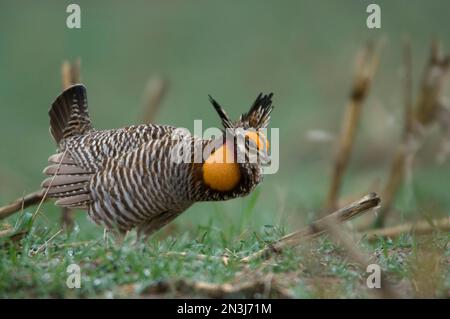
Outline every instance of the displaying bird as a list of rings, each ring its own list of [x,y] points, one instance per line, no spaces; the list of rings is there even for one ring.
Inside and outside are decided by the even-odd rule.
[[[262,181],[262,167],[268,160],[268,142],[261,130],[268,126],[272,109],[272,94],[258,96],[248,112],[243,114],[237,121],[230,120],[223,108],[210,96],[210,101],[219,115],[223,126],[222,135],[212,139],[202,139],[176,127],[165,125],[145,124],[116,129],[94,130],[89,116],[86,89],[81,83],[64,90],[53,103],[49,112],[50,120],[50,131],[58,147],[57,153],[49,157],[50,166],[44,168],[44,173],[51,176],[42,183],[48,197],[58,198],[55,205],[86,210],[89,216],[95,223],[122,234],[136,227],[139,236],[148,236],[174,219],[194,203],[204,201],[221,201],[247,195]],[[248,155],[256,153],[256,162]]]

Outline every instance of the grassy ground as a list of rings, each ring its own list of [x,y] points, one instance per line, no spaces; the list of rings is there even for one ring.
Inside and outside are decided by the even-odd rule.
[[[254,232],[246,226],[231,228],[225,231],[207,224],[198,226],[196,230],[187,232],[172,227],[161,232],[147,242],[136,242],[135,234],[130,233],[122,244],[115,244],[111,236],[106,242],[100,232],[90,236],[81,231],[77,223],[72,232],[60,232],[58,224],[39,222],[32,226],[30,220],[31,213],[23,213],[14,226],[18,234],[25,230],[31,230],[25,237],[13,236],[13,240],[2,239],[0,251],[0,297],[7,298],[36,297],[64,298],[89,297],[109,298],[150,297],[229,297],[248,298],[252,297],[315,298],[365,298],[373,296],[373,291],[366,286],[366,279],[369,274],[350,259],[347,251],[324,236],[294,248],[289,248],[267,259],[254,260],[247,265],[239,260],[284,235],[284,231],[276,226],[266,225]],[[419,237],[406,234],[394,240],[380,238],[370,244],[365,237],[354,237],[358,247],[370,255],[370,262],[380,265],[383,275],[401,297],[448,297],[450,286],[450,251],[449,234],[436,231],[430,235]],[[66,268],[71,264],[77,264],[81,270],[81,289],[70,289],[65,285],[69,274]],[[229,283],[231,289],[220,284]]]

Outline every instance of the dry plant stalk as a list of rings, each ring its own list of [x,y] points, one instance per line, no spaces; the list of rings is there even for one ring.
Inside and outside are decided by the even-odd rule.
[[[153,122],[154,119],[160,104],[167,90],[168,85],[166,80],[156,77],[150,80],[148,85],[146,94],[147,100],[145,111],[144,120],[147,123]],[[20,211],[25,208],[39,204],[39,206],[50,199],[44,197],[44,192],[41,190],[26,195],[5,206],[0,207],[0,220],[8,217]],[[65,89],[77,83],[81,83],[81,62],[79,58],[73,63],[64,60],[61,69],[62,88]],[[73,223],[73,211],[64,207],[62,210],[61,223],[66,228],[72,227]]]
[[[77,58],[74,63],[70,63],[68,60],[64,61],[61,68],[62,86],[63,90],[77,83],[81,83],[81,62],[80,58]]]
[[[171,256],[178,257],[186,258],[188,257],[192,257],[198,260],[211,260],[211,259],[223,261],[221,262],[225,265],[228,265],[229,257],[225,255],[221,256],[217,256],[201,254],[195,254],[184,252],[169,251],[161,254],[163,255],[161,256],[173,257]]]
[[[39,253],[48,246],[49,243],[64,230],[62,229],[60,229],[40,246],[39,246],[37,250],[29,252],[29,256],[33,256]]]
[[[4,219],[10,216],[26,207],[33,206],[40,203],[42,199],[44,194],[42,190],[41,190],[26,195],[22,197],[17,199],[11,203],[5,206],[1,207],[0,208],[0,220]]]
[[[77,83],[81,83],[81,61],[79,57],[73,64],[68,61],[64,61],[61,68],[62,88],[64,90]],[[62,214],[61,215],[61,223],[64,229],[71,229],[74,224],[74,217],[73,210],[65,207],[61,209]]]
[[[189,281],[182,279],[163,281],[147,287],[140,293],[144,295],[156,295],[173,292],[174,293],[192,296],[193,293],[211,298],[219,299],[220,298],[235,298],[239,297],[254,298],[258,296],[262,296],[265,298],[292,298],[292,296],[287,289],[280,287],[275,279],[273,274],[271,273],[254,280],[248,280],[219,284],[200,281]]]
[[[154,122],[157,112],[165,95],[167,91],[168,86],[168,82],[164,79],[159,77],[153,77],[148,82],[145,95],[146,95],[146,100],[143,118],[144,123],[150,123]]]
[[[412,74],[412,55],[411,42],[409,38],[406,38],[404,44],[403,61],[404,59],[404,116],[403,139],[405,140],[409,137],[413,130],[414,123],[413,112],[412,89],[413,91]]]
[[[377,194],[371,193],[358,200],[334,212],[333,213],[314,222],[307,227],[287,235],[258,251],[246,257],[241,259],[241,261],[246,263],[259,258],[266,258],[270,257],[271,253],[278,253],[283,249],[287,247],[294,247],[305,241],[323,234],[327,230],[327,226],[330,221],[341,223],[346,222],[370,210],[379,206],[381,201]]]
[[[342,127],[336,153],[331,181],[326,203],[326,208],[329,212],[336,209],[341,185],[344,174],[350,158],[356,134],[357,127],[361,116],[361,112],[363,104],[367,96],[377,69],[378,68],[380,52],[380,44],[377,48],[370,42],[357,57],[353,83],[349,100],[345,112],[342,123]]]
[[[413,233],[416,235],[430,234],[437,230],[444,231],[450,231],[450,217],[445,217],[445,218],[429,221],[420,221],[413,223],[407,223],[390,227],[379,229],[370,230],[363,233],[369,241],[373,241],[381,237],[385,237],[394,238],[404,233]]]
[[[383,203],[383,207],[377,219],[376,224],[377,227],[382,227],[391,209],[394,200],[405,178],[407,171],[410,171],[413,160],[422,143],[424,136],[424,129],[438,121],[438,117],[442,109],[443,92],[445,81],[447,77],[450,60],[450,55],[442,55],[440,48],[437,42],[433,42],[429,61],[425,68],[421,83],[420,90],[413,110],[410,95],[411,97],[411,59],[410,46],[407,42],[405,46],[405,119],[402,142],[399,145],[394,157],[387,182],[382,192]]]
[[[36,205],[40,205],[44,202],[48,200],[48,198],[44,198],[44,192],[41,190],[28,194],[23,197],[17,199],[11,203],[7,205],[0,208],[0,220],[8,217],[28,207]],[[64,61],[61,68],[62,87],[65,89],[74,84],[80,82],[80,69],[81,63],[79,58],[72,64],[67,61]],[[62,214],[62,224],[70,227],[73,223],[73,219],[71,211],[67,209],[63,209]]]
[[[6,226],[9,226],[4,229],[0,230],[0,238],[7,237],[13,234],[15,230],[14,229],[12,226],[8,225]]]

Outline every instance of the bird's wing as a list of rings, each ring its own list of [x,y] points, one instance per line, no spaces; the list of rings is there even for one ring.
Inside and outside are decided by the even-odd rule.
[[[112,158],[119,158],[126,154],[135,150],[141,146],[152,140],[164,139],[170,137],[176,128],[172,126],[147,124],[145,125],[132,126],[119,129],[94,131],[82,136],[75,136],[65,141],[63,150],[67,150],[70,155],[79,166],[90,171],[97,171],[102,170],[106,162]]]
[[[126,231],[167,211],[182,211],[186,201],[180,194],[177,188],[183,188],[183,182],[189,173],[184,166],[173,162],[170,157],[171,151],[176,142],[171,139],[159,139],[149,141],[132,151],[116,157],[108,159],[102,169],[92,175],[89,181],[89,189],[90,203],[89,210],[91,217],[95,220],[100,220],[108,227],[118,227],[121,231]]]
[[[51,156],[49,160],[50,165],[44,169],[44,174],[51,176],[45,180],[42,185],[48,192],[49,197],[65,198],[69,197],[78,196],[79,197],[58,201],[57,204],[63,206],[70,206],[82,208],[86,208],[86,203],[88,199],[85,195],[88,191],[85,186],[94,173],[105,171],[105,167],[109,162],[114,163],[114,159],[120,160],[130,153],[141,147],[147,142],[168,138],[175,128],[170,126],[148,125],[141,125],[116,130],[94,131],[88,134],[81,136],[75,136],[64,141],[64,150]]]
[[[181,139],[166,138],[153,139],[136,147],[131,151],[120,152],[115,156],[108,156],[104,153],[97,153],[96,156],[105,156],[102,165],[92,166],[82,164],[83,160],[89,161],[93,154],[86,155],[80,151],[68,150],[54,155],[49,158],[50,165],[43,172],[50,176],[42,183],[42,187],[47,190],[47,196],[58,198],[56,204],[63,207],[88,209],[94,220],[102,220],[107,226],[116,225],[122,228],[126,225],[135,224],[139,221],[168,210],[178,209],[178,197],[174,195],[173,187],[180,187],[173,185],[173,174],[189,174],[170,159],[172,147]],[[73,153],[85,155],[83,157],[73,157]]]

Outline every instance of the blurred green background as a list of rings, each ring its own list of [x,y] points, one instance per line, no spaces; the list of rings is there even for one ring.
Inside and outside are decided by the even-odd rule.
[[[257,192],[250,197],[223,203],[196,204],[176,221],[188,230],[211,222],[218,227],[232,227],[240,222],[247,206],[257,204],[246,222],[250,228],[299,220],[310,220],[322,205],[328,188],[335,141],[319,142],[307,138],[312,130],[323,130],[334,135],[339,132],[343,110],[348,97],[356,52],[369,40],[386,39],[380,66],[364,108],[353,155],[342,193],[344,200],[378,188],[384,183],[402,125],[402,43],[406,34],[412,39],[414,87],[415,92],[434,37],[441,40],[445,50],[450,50],[449,1],[203,1],[76,1],[81,7],[82,28],[70,30],[65,26],[67,1],[2,1],[0,7],[0,202],[5,203],[39,188],[47,158],[56,149],[48,131],[48,107],[61,90],[60,68],[63,60],[82,58],[82,80],[87,87],[91,117],[96,128],[115,128],[138,123],[143,111],[145,86],[149,78],[158,75],[169,79],[170,86],[157,117],[157,123],[193,128],[194,119],[204,119],[204,127],[216,126],[220,123],[206,97],[210,93],[235,117],[246,110],[259,92],[273,91],[275,108],[270,126],[280,128],[280,171],[267,177]],[[449,208],[450,165],[437,165],[434,158],[438,137],[435,131],[418,157],[412,191],[402,193],[396,205],[407,211],[431,202],[445,210]],[[366,26],[366,6],[374,2],[381,6],[382,29],[370,31]],[[83,214],[79,214],[78,220],[88,232],[99,235],[102,231],[86,222]],[[60,210],[47,203],[42,210],[55,222]]]

